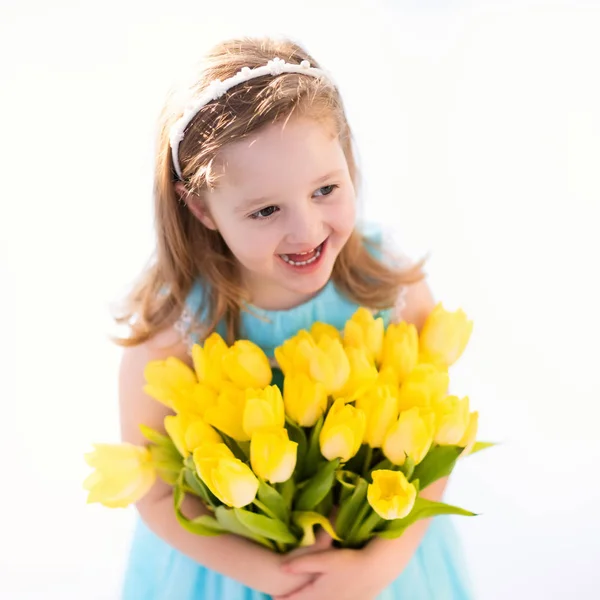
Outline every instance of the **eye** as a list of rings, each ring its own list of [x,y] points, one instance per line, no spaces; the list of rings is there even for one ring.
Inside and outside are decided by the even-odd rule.
[[[267,219],[277,212],[279,208],[275,206],[269,206],[252,213],[250,216],[251,219],[259,220],[263,220]]]
[[[319,188],[315,193],[315,195],[319,195],[322,197],[331,195],[339,186],[337,185],[329,185]]]

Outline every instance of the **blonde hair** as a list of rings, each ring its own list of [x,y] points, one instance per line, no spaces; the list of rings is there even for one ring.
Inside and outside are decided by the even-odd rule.
[[[313,67],[319,67],[318,62],[296,43],[286,40],[244,38],[225,41],[214,47],[205,58],[200,75],[188,91],[188,97],[178,99],[171,94],[160,116],[154,182],[154,204],[157,241],[153,258],[132,289],[115,320],[129,325],[129,336],[114,339],[121,346],[132,346],[142,343],[177,320],[185,307],[185,300],[194,282],[200,280],[207,288],[206,322],[201,324],[203,338],[224,321],[229,343],[239,336],[242,305],[247,299],[236,260],[219,233],[203,226],[175,191],[176,180],[169,142],[169,129],[183,112],[184,103],[200,94],[214,78],[223,80],[235,74],[243,67],[258,67],[277,57],[296,64],[307,59]],[[285,73],[275,77],[267,76],[254,79],[230,89],[225,96],[204,106],[192,120],[179,147],[179,159],[186,188],[197,194],[217,184],[214,166],[223,147],[269,124],[298,115],[332,122],[337,130],[353,183],[357,185],[358,174],[352,148],[352,137],[339,92],[329,80],[293,73]],[[409,269],[400,269],[377,257],[381,250],[370,246],[371,242],[355,230],[341,251],[333,268],[332,279],[339,290],[358,304],[374,309],[382,309],[394,306],[401,286],[423,279],[422,260]]]

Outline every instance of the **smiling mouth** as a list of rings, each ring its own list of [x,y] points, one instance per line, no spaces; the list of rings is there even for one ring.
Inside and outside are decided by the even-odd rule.
[[[313,249],[305,252],[294,254],[280,254],[279,256],[287,263],[293,266],[303,266],[308,265],[316,261],[321,255],[325,241],[320,244],[320,245]]]

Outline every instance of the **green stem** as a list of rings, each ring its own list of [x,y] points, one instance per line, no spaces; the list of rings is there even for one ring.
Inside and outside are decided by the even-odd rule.
[[[253,504],[262,511],[269,517],[276,520],[279,520],[277,516],[263,503],[260,501],[256,499],[254,499]]]
[[[373,453],[373,449],[371,446],[367,445],[367,451],[366,449],[365,459],[363,467],[363,477],[367,477],[369,470],[370,465],[372,461]]]
[[[256,499],[252,502],[255,506],[265,513],[265,515],[275,520],[279,520],[277,516],[263,503]],[[285,545],[281,542],[274,540],[269,540],[275,544],[278,552],[283,553],[285,549]]]

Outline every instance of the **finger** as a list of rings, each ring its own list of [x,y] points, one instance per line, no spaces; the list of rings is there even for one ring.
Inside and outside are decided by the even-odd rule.
[[[325,529],[320,528],[315,537],[315,542],[312,546],[315,550],[329,548],[333,544],[333,539]]]

